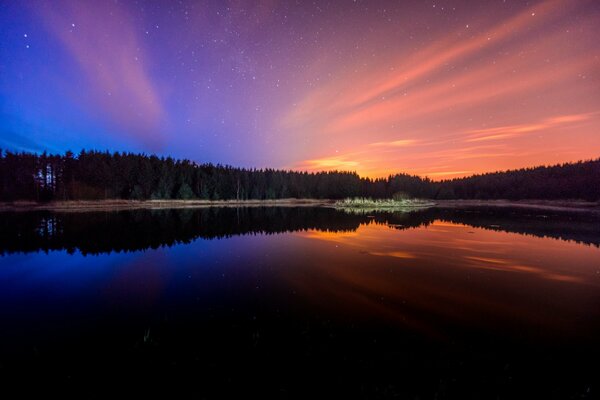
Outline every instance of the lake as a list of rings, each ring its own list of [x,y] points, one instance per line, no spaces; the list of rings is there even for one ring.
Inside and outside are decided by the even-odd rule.
[[[22,388],[57,388],[85,395],[122,384],[146,389],[166,384],[208,398],[259,394],[270,397],[401,398],[597,398],[600,394],[600,217],[594,213],[502,208],[427,209],[408,213],[354,212],[312,207],[257,207],[74,213],[32,212],[3,213],[0,222],[0,373],[4,384],[24,383]]]

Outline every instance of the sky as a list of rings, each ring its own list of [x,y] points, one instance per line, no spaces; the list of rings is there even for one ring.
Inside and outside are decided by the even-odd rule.
[[[380,177],[399,172],[444,179],[491,171],[600,158],[600,4],[597,0],[503,1],[239,1],[136,1],[0,1],[0,148],[16,151],[59,152],[92,149],[153,154],[245,167],[268,167],[310,171],[351,170],[363,176]]]

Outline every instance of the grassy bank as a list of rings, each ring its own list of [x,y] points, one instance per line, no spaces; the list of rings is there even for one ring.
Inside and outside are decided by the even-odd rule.
[[[383,210],[411,210],[421,208],[434,207],[436,203],[430,200],[414,199],[382,199],[360,198],[348,198],[346,199],[337,201],[333,204],[337,208],[352,210],[370,211]]]

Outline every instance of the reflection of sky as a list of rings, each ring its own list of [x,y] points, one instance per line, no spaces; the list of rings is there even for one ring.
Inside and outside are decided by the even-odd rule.
[[[242,301],[280,293],[275,297],[266,297],[278,305],[293,300],[309,307],[355,318],[375,318],[397,322],[431,335],[438,335],[442,322],[450,320],[476,324],[499,323],[543,326],[558,332],[587,332],[585,324],[599,308],[600,249],[572,242],[507,233],[437,221],[427,227],[401,230],[378,223],[363,224],[354,232],[328,232],[312,230],[285,234],[235,236],[227,239],[209,240],[198,239],[189,244],[136,252],[103,254],[95,256],[69,255],[62,251],[11,255],[0,258],[0,301],[5,305],[36,308],[40,305],[78,304],[83,310],[95,304],[107,304],[113,307],[151,309],[173,299],[181,299],[181,308],[229,296]]]
[[[170,247],[131,252],[113,252],[109,254],[89,255],[85,256],[78,252],[71,255],[64,251],[41,252],[9,255],[0,258],[0,298],[9,296],[24,297],[29,295],[62,297],[91,295],[108,296],[112,293],[137,293],[140,297],[148,296],[155,298],[168,289],[177,290],[176,285],[182,279],[189,279],[190,274],[209,276],[240,262],[249,248],[258,249],[261,237],[235,237],[227,240],[205,240],[199,239],[188,245],[181,244]]]
[[[593,284],[598,284],[596,277],[599,267],[596,262],[600,253],[599,249],[562,241],[473,228],[448,222],[436,221],[427,227],[398,231],[373,223],[361,226],[356,232],[339,234],[314,230],[298,234],[304,237],[337,243],[371,255],[423,261],[430,260],[439,263],[452,263],[457,266],[509,272],[534,274],[541,278]],[[573,265],[580,266],[574,269]]]
[[[261,0],[253,2],[213,0],[155,1],[149,2],[56,0],[49,2],[4,1],[0,9],[0,147],[19,150],[79,151],[82,147],[167,154],[203,162],[225,163],[243,166],[307,169],[349,169],[373,177],[401,171],[441,178],[494,170],[598,157],[600,116],[600,82],[597,38],[600,34],[600,8],[595,0],[497,1],[362,1],[326,2]]]
[[[321,254],[322,263],[305,263],[304,268],[292,269],[286,279],[304,293],[313,304],[320,304],[325,297],[339,311],[347,309],[398,321],[428,334],[437,335],[439,323],[447,318],[454,321],[503,324],[507,327],[517,324],[543,326],[563,332],[585,329],[583,321],[590,320],[600,305],[599,291],[600,283],[600,249],[571,242],[482,229],[458,224],[437,221],[427,227],[398,230],[377,223],[362,224],[355,234],[337,234],[329,232],[311,231],[293,234],[313,244],[309,245],[313,253]],[[435,314],[434,321],[426,320]]]

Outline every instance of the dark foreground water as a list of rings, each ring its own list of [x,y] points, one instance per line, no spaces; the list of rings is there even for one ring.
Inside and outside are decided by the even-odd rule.
[[[161,386],[173,392],[192,392],[202,398],[255,395],[286,398],[493,398],[599,398],[600,390],[600,219],[592,214],[503,209],[429,210],[408,214],[375,212],[359,215],[323,208],[215,208],[211,209],[76,213],[2,213],[0,219],[0,372],[1,387],[17,386],[22,394],[31,390],[75,392],[82,397],[98,392],[111,393],[123,383],[135,395]]]

